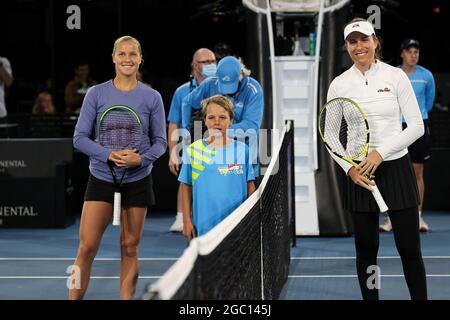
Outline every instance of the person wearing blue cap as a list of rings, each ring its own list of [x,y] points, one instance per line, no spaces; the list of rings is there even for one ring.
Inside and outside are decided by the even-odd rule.
[[[235,114],[234,121],[230,129],[230,137],[240,139],[246,139],[250,150],[250,155],[256,176],[259,176],[259,167],[257,159],[259,130],[261,125],[264,107],[263,91],[261,85],[253,78],[245,74],[243,66],[239,60],[232,56],[226,56],[218,63],[216,76],[206,79],[199,87],[194,90],[183,100],[182,113],[182,128],[188,129],[190,125],[192,116],[193,109],[197,110],[200,109],[202,100],[215,95],[223,95],[228,97],[233,103]]]
[[[420,53],[420,44],[418,40],[414,39],[407,39],[402,42],[400,47],[401,51],[402,64],[398,67],[402,69],[407,75],[412,85],[420,110],[424,125],[425,130],[425,134],[408,147],[408,151],[411,157],[419,191],[419,197],[420,201],[419,206],[419,228],[420,232],[429,232],[429,225],[424,221],[422,214],[425,187],[423,175],[424,167],[424,162],[431,158],[430,151],[430,130],[428,120],[428,114],[434,105],[435,93],[435,82],[432,73],[422,66],[418,65]],[[391,231],[392,227],[390,219],[386,216],[383,224],[378,228],[383,232]],[[403,117],[403,128],[406,128],[406,123]]]
[[[191,69],[192,70],[190,80],[177,88],[173,96],[168,117],[168,137],[169,159],[168,165],[170,172],[176,176],[178,176],[180,169],[180,161],[177,161],[176,146],[179,141],[177,131],[181,127],[182,115],[181,111],[182,107],[182,102],[185,97],[196,88],[207,78],[216,75],[216,58],[214,53],[210,50],[206,48],[201,48],[196,50],[192,58]],[[171,232],[182,232],[183,228],[183,216],[181,202],[181,191],[179,187],[177,194],[177,214],[175,220],[169,229]]]

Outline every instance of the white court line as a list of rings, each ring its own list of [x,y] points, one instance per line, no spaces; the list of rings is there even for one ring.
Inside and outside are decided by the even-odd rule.
[[[0,276],[0,280],[7,279],[21,279],[19,280],[26,279],[63,279],[67,280],[69,276]],[[120,279],[120,277],[118,276],[91,276],[90,279]],[[139,279],[157,279],[161,278],[161,276],[139,276]]]
[[[0,257],[0,261],[73,261],[77,258],[53,258],[47,257],[49,258],[43,257],[44,258],[30,257]],[[178,260],[178,258],[139,258],[139,261],[173,261]],[[94,261],[120,261],[120,258],[95,258]]]
[[[289,275],[288,278],[357,278],[357,275]],[[450,277],[450,274],[427,274],[426,277]],[[380,277],[404,277],[403,273],[402,275],[380,275]]]
[[[23,280],[26,279],[67,279],[69,276],[0,276],[0,280],[17,279]],[[357,275],[289,275],[288,278],[357,278]],[[90,279],[120,279],[120,276],[91,276]],[[450,277],[450,274],[427,274],[426,277]],[[139,276],[139,279],[158,279],[163,276]],[[405,277],[402,273],[401,275],[380,275],[380,277]]]
[[[356,257],[354,256],[350,256],[346,257],[291,257],[291,260],[335,260],[333,259],[339,260],[352,259],[356,259]],[[422,258],[427,259],[450,259],[450,256],[422,256]],[[400,259],[400,256],[379,256],[376,258],[381,259]]]
[[[75,258],[70,258],[48,257],[0,257],[0,261],[69,261],[77,259]],[[327,257],[291,257],[292,260],[334,260],[356,259],[356,256],[334,257],[329,256]],[[139,258],[139,261],[174,261],[180,259],[177,257],[173,257],[163,258],[160,257],[156,258]],[[450,256],[423,256],[424,259],[450,259]],[[120,261],[120,258],[95,258],[95,261]],[[378,256],[377,259],[400,259],[400,256]]]

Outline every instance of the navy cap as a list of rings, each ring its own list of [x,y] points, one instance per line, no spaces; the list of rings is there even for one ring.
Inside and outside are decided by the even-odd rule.
[[[218,87],[220,94],[231,94],[236,92],[238,88],[242,66],[238,59],[232,56],[226,56],[220,60],[217,66]]]
[[[400,49],[403,50],[408,49],[410,47],[417,47],[415,48],[420,49],[420,45],[419,41],[418,41],[414,39],[405,39],[401,44]]]

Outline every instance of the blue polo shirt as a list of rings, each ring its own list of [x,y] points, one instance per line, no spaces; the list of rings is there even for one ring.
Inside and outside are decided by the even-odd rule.
[[[204,140],[200,139],[193,143],[188,147],[183,155],[183,163],[179,177],[179,181],[192,186],[192,194],[193,222],[198,236],[203,235],[224,219],[246,200],[248,192],[247,187],[247,182],[255,179],[253,167],[249,162],[249,156],[248,147],[244,143],[234,140],[229,145],[224,148],[215,148],[208,146]]]
[[[192,79],[177,88],[173,96],[168,116],[168,122],[176,124],[181,128],[182,122],[182,102],[185,97],[193,90],[198,87],[198,83],[194,76]]]
[[[410,75],[408,77],[410,80],[415,94],[417,99],[422,117],[424,120],[428,119],[428,113],[432,108],[434,104],[435,96],[435,83],[434,78],[431,72],[425,68],[417,64],[414,72]],[[402,122],[405,122],[404,118]]]

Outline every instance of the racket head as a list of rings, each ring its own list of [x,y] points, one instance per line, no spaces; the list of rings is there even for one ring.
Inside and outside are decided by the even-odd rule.
[[[137,113],[131,108],[127,106],[112,106],[103,112],[100,117],[97,130],[97,142],[104,147],[111,150],[139,149],[142,137],[142,127],[140,119]]]
[[[358,104],[349,98],[338,97],[327,102],[321,109],[319,114],[318,125],[319,133],[323,142],[330,151],[337,156],[347,161],[351,162],[367,154],[369,146],[370,134],[369,126],[364,112]]]

